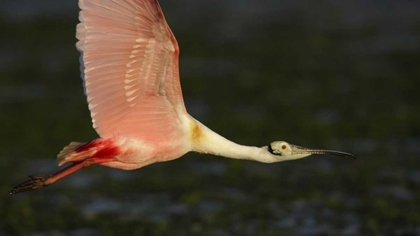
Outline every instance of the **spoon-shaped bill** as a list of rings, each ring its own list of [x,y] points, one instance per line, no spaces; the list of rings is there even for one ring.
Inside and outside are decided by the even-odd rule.
[[[349,153],[338,151],[330,150],[312,149],[302,147],[294,145],[291,145],[292,150],[293,154],[317,154],[332,155],[344,157],[354,159],[356,159],[357,158],[353,155]]]

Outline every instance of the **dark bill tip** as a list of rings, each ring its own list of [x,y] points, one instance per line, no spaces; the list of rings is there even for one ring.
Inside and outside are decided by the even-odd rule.
[[[313,153],[316,154],[321,154],[332,155],[339,156],[352,159],[356,159],[356,157],[352,154],[344,152],[328,150],[320,150],[320,152],[318,153]]]

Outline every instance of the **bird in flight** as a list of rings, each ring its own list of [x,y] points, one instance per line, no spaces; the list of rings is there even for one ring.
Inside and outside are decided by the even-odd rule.
[[[174,160],[189,152],[206,153],[229,158],[251,160],[270,163],[303,158],[313,154],[327,154],[353,158],[352,154],[336,151],[304,148],[281,141],[275,141],[262,147],[240,145],[225,138],[208,128],[188,114],[184,104],[179,76],[179,49],[178,44],[164,17],[162,10],[157,0],[79,0],[80,12],[76,36],[78,40],[76,47],[80,51],[81,73],[93,125],[100,137],[90,142],[72,142],[58,154],[58,164],[71,163],[67,167],[53,174],[30,175],[28,180],[16,186],[9,194],[14,194],[47,186],[78,170],[95,164],[127,170],[137,169],[153,163]]]

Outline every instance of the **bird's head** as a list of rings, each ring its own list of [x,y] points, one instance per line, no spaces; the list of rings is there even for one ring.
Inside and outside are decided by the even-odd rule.
[[[344,152],[330,150],[312,149],[302,147],[290,144],[286,142],[282,141],[275,141],[262,148],[269,152],[273,158],[273,162],[279,161],[292,160],[303,158],[315,154],[319,154],[332,155],[355,159],[355,157],[351,154]]]

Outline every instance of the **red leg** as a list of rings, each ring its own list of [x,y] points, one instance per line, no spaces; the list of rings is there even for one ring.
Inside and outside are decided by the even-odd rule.
[[[91,158],[80,162],[76,162],[65,168],[53,174],[47,175],[43,174],[35,175],[30,175],[29,177],[30,179],[14,187],[10,194],[14,194],[27,191],[32,190],[38,189],[52,184],[61,179],[83,168],[91,166],[90,165],[103,163],[107,162],[116,161],[116,158]]]

